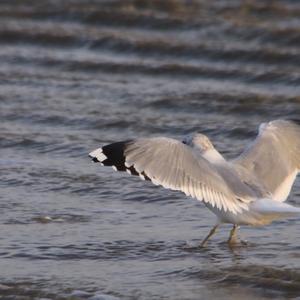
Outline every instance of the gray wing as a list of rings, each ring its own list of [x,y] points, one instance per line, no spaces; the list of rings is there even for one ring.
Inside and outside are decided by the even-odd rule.
[[[193,152],[191,148],[176,140],[168,138],[161,137],[157,138],[140,139],[134,141],[120,142],[108,145],[91,152],[90,155],[94,161],[111,166],[120,171],[126,171],[134,175],[138,175],[143,178],[150,180],[155,184],[174,190],[180,190],[186,194],[205,202],[218,209],[235,213],[239,212],[243,209],[248,209],[248,204],[249,200],[242,199],[235,195],[213,165],[203,158],[196,156]]]
[[[236,166],[245,168],[253,176],[273,195],[274,200],[281,201],[286,200],[300,167],[300,126],[290,121],[280,120],[276,120],[260,126],[258,135],[254,142],[236,159],[233,162]]]

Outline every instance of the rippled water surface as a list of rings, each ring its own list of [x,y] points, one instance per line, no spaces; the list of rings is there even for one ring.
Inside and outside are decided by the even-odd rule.
[[[183,135],[198,130],[208,135],[226,157],[231,158],[240,153],[246,144],[254,138],[259,123],[278,118],[300,119],[300,1],[200,1],[168,0],[162,1],[106,0],[1,0],[0,5],[0,224],[0,299],[80,299],[103,300],[130,299],[284,299],[300,297],[300,220],[286,220],[261,228],[242,227],[240,234],[249,242],[247,246],[230,249],[226,243],[230,227],[224,225],[204,250],[196,247],[214,223],[214,217],[202,204],[179,193],[168,191],[124,174],[120,174],[91,163],[86,153],[105,143],[137,137],[163,135],[181,139]],[[289,201],[300,206],[300,183],[296,182]]]

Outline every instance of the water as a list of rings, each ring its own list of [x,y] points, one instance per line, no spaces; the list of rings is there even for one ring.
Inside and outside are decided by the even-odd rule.
[[[300,119],[300,5],[298,1],[181,1],[177,0],[151,1],[42,0],[38,1],[4,0],[0,2],[0,186],[0,291],[1,299],[89,299],[93,300],[140,299],[284,299],[300,297],[300,220],[286,220],[261,228],[242,227],[240,234],[249,241],[249,246],[230,249],[224,242],[228,236],[230,227],[225,225],[204,250],[195,247],[214,223],[214,217],[202,204],[179,193],[168,191],[124,174],[120,174],[91,162],[86,153],[105,143],[131,138],[163,135],[181,139],[184,134],[198,130],[208,135],[227,158],[235,157],[255,137],[259,123],[278,118]],[[295,183],[290,200],[293,204],[300,205],[299,181]]]

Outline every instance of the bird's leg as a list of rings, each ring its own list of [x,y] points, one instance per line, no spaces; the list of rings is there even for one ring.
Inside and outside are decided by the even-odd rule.
[[[200,247],[204,247],[205,246],[207,242],[210,238],[216,231],[219,226],[219,224],[216,224],[210,231],[209,233],[202,242],[201,241]]]
[[[237,233],[236,235],[237,230],[239,227],[238,225],[234,224],[230,232],[230,235],[228,240],[228,244],[235,244],[237,241]]]

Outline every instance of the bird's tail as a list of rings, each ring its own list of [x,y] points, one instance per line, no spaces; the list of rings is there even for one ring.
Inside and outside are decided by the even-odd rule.
[[[270,199],[266,198],[262,198],[264,199],[258,199],[258,200],[251,203],[251,209],[252,209],[258,213],[260,213],[266,215],[275,215],[280,218],[281,217],[286,217],[299,216],[300,214],[300,208],[291,205],[283,202],[274,201]]]

